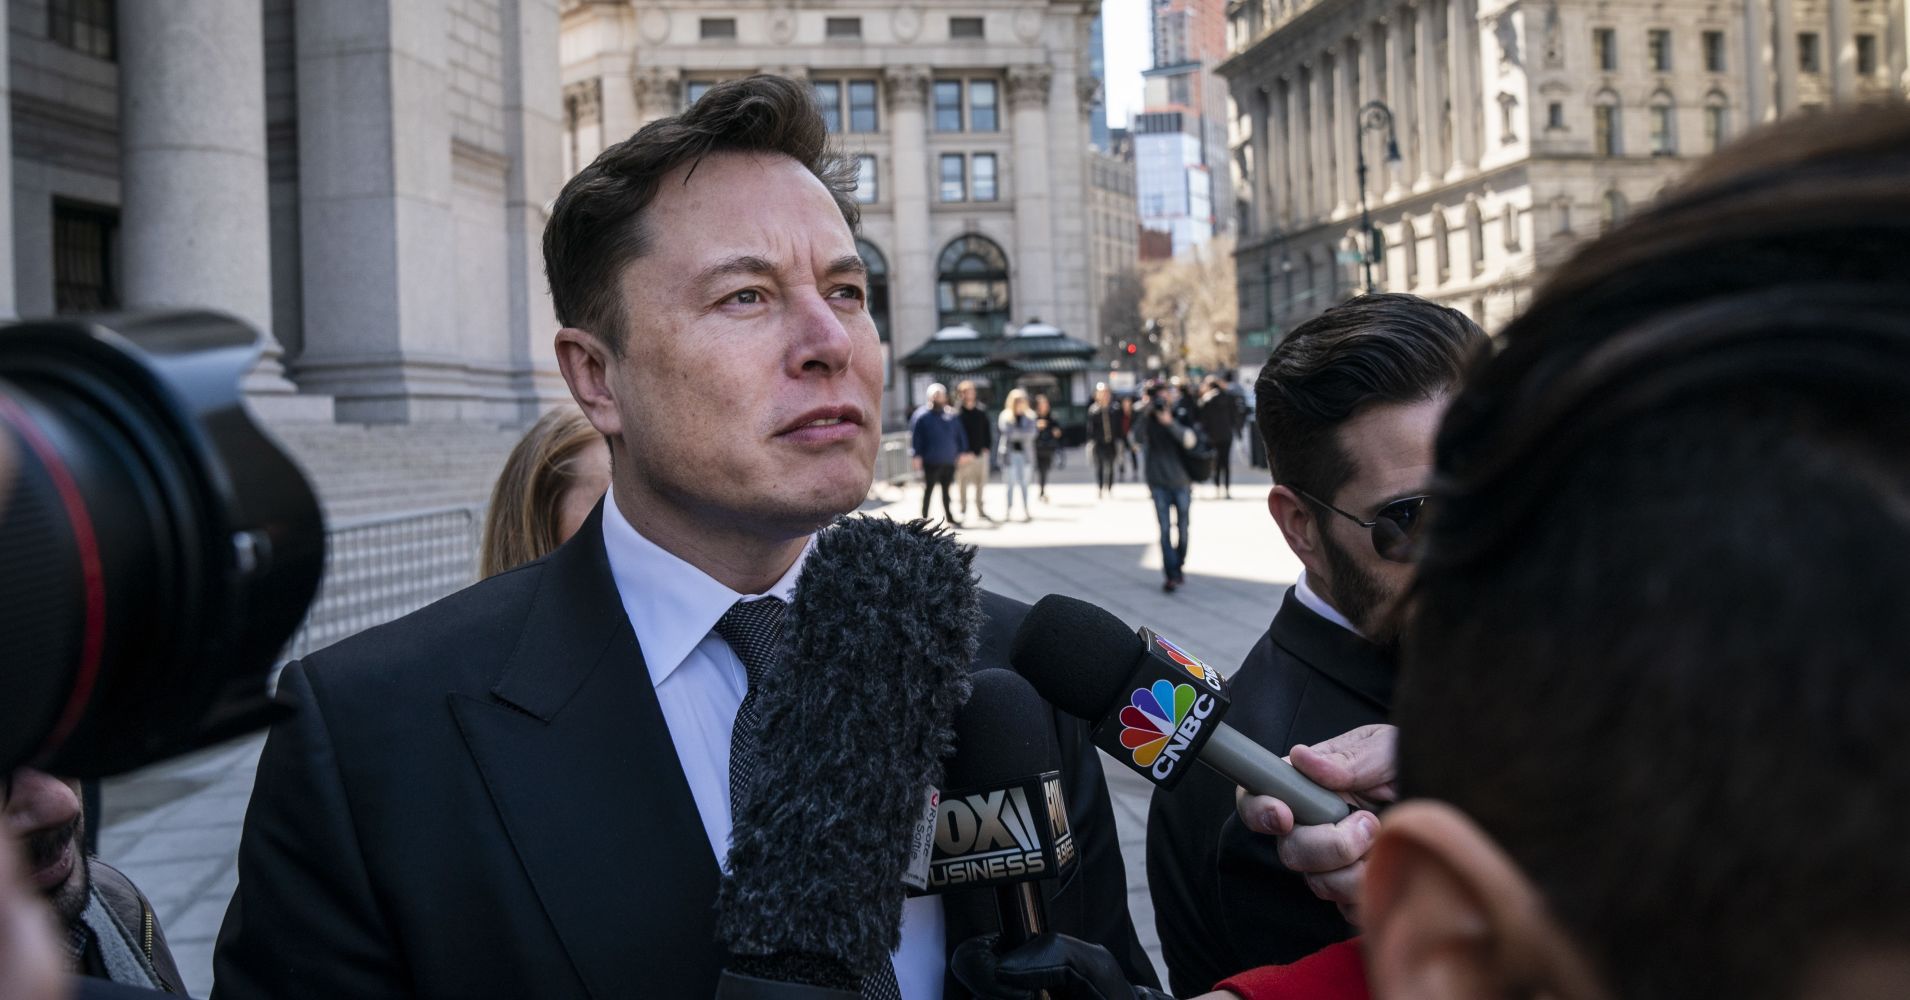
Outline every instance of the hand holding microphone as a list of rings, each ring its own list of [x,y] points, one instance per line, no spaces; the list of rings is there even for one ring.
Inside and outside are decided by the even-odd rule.
[[[1365,868],[1365,857],[1378,837],[1379,823],[1370,807],[1396,801],[1396,727],[1380,724],[1363,726],[1314,745],[1293,747],[1289,759],[1295,769],[1320,785],[1366,806],[1332,825],[1297,825],[1288,806],[1276,798],[1235,789],[1240,822],[1254,832],[1278,838],[1277,849],[1282,865],[1303,876],[1315,896],[1336,903],[1348,921],[1358,925],[1356,906]]]

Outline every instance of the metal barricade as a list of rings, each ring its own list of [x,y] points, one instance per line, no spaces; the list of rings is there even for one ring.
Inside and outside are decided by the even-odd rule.
[[[875,483],[879,485],[885,484],[894,488],[901,488],[911,479],[911,466],[909,453],[909,433],[904,431],[883,435],[876,466]]]
[[[326,566],[316,600],[285,652],[285,659],[296,659],[368,628],[394,620],[475,582],[481,507],[453,506],[358,519],[333,525],[327,532]]]

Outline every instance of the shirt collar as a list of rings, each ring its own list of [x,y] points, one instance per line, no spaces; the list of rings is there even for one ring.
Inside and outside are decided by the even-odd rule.
[[[1320,617],[1356,635],[1361,634],[1345,615],[1321,598],[1310,586],[1307,574],[1303,570],[1294,587],[1295,596],[1303,605]]]
[[[746,595],[738,593],[640,534],[620,512],[612,495],[606,495],[602,520],[606,550],[612,577],[643,654],[644,661],[655,685],[661,685],[689,656],[720,619],[737,601],[769,597],[790,601],[800,569],[814,546],[813,536],[783,576],[762,595]]]

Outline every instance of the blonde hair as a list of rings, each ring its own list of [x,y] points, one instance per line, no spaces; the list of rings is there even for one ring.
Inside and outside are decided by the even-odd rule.
[[[495,485],[486,518],[480,553],[480,575],[485,578],[545,556],[559,546],[559,509],[565,493],[577,482],[579,458],[589,445],[603,439],[578,410],[562,406],[543,415],[512,450]]]
[[[1010,390],[1005,397],[1002,412],[1002,418],[1012,421],[1016,418],[1015,403],[1019,401],[1025,404],[1029,404],[1031,409],[1026,391],[1022,388],[1017,387]]]

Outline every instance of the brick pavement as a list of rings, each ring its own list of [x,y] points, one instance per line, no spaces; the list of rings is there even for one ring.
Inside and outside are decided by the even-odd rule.
[[[1161,591],[1153,511],[1144,486],[1120,483],[1113,498],[1097,502],[1084,458],[1078,452],[1050,485],[1050,503],[1035,503],[1035,521],[989,526],[973,518],[961,537],[979,546],[978,563],[985,587],[1028,602],[1055,591],[1100,604],[1133,625],[1152,624],[1223,669],[1231,670],[1263,632],[1284,588],[1299,570],[1265,513],[1266,474],[1244,475],[1232,501],[1208,500],[1209,488],[1196,488],[1186,588],[1171,596]],[[102,857],[124,869],[151,897],[192,994],[204,997],[211,988],[211,946],[237,878],[234,853],[262,738],[252,737],[173,761],[107,783],[100,847]],[[1148,786],[1127,771],[1108,767],[1137,929],[1159,965],[1158,942],[1146,889],[1143,853]],[[920,493],[914,486],[871,507],[906,517],[919,510]],[[999,515],[1002,486],[994,484],[986,497],[991,511]]]

